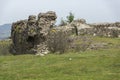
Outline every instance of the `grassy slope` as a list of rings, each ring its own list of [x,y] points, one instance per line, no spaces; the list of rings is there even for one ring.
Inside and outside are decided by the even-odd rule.
[[[113,47],[110,49],[104,50],[100,50],[88,51],[81,53],[69,53],[60,55],[50,54],[46,56],[43,57],[30,55],[9,56],[0,56],[0,80],[119,80],[120,78],[120,48],[116,48],[115,44],[116,45],[118,46],[120,44],[120,40],[119,39],[101,38],[95,38],[94,40],[98,42],[103,40],[104,42],[106,41],[111,43]]]

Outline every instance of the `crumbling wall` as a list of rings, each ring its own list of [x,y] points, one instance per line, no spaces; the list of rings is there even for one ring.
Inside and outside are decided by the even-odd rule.
[[[98,24],[94,24],[90,25],[93,27],[93,35],[95,36],[99,36],[112,37],[119,37],[120,35],[120,23],[116,22],[117,23],[104,23]]]
[[[56,12],[50,11],[49,11],[45,13],[41,13],[39,14],[37,20],[35,15],[30,15],[28,19],[29,20],[23,20],[16,22],[12,24],[11,36],[13,44],[12,45],[12,49],[11,51],[16,54],[23,54],[32,53],[36,53],[34,49],[38,46],[37,45],[43,44],[46,40],[46,37],[48,33],[49,28],[54,25],[55,22],[57,17],[55,13]]]
[[[70,34],[75,33],[77,35],[85,35],[86,34],[96,36],[112,37],[120,37],[120,22],[110,23],[98,23],[90,24],[86,23],[86,20],[84,19],[77,19],[79,20],[75,20],[71,22],[71,23],[64,26],[57,27],[56,29],[59,29],[57,30],[61,29],[68,32],[68,33],[72,33]]]
[[[12,24],[11,36],[12,40],[12,47],[11,49],[12,53],[17,54],[23,54],[32,53],[36,53],[40,54],[48,52],[46,43],[48,34],[51,27],[53,27],[57,17],[54,11],[49,11],[45,13],[40,13],[38,16],[32,15],[29,16],[27,20],[24,20],[18,21]],[[61,30],[69,34],[71,34],[75,33],[79,36],[80,35],[89,34],[94,36],[98,36],[115,37],[120,37],[120,22],[113,23],[91,24],[87,24],[85,19],[78,19],[80,20],[75,20],[69,24],[68,24],[64,26],[52,28],[53,29],[57,30],[55,31],[59,31]]]
[[[97,36],[112,37],[120,37],[120,23],[119,22],[113,23],[103,23],[91,24],[87,24],[85,20],[83,18],[81,23],[81,20],[75,20],[70,24],[66,26],[68,26],[73,29],[74,33],[76,28],[77,30],[77,34],[80,35],[89,34],[90,35]]]

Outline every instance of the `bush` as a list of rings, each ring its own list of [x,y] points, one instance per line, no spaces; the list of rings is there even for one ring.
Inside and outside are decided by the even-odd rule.
[[[68,20],[61,19],[61,21],[59,25],[59,26],[63,26],[67,25],[67,24],[72,22],[74,19],[74,15],[71,11],[67,17],[66,15],[66,19]]]
[[[67,17],[66,17],[68,22],[70,23],[74,20],[74,16],[72,12],[71,11]]]
[[[80,36],[73,35],[69,35],[67,32],[60,30],[61,31],[51,30],[49,33],[47,41],[47,45],[50,52],[51,51],[53,53],[60,53],[60,54],[65,52],[66,51],[73,51],[77,52],[86,51],[88,49],[92,42],[92,36],[86,35],[78,35]]]
[[[53,29],[49,32],[47,39],[47,44],[49,51],[53,52],[53,53],[57,52],[61,54],[62,53],[63,53],[67,50],[69,46],[68,39],[69,36],[67,32],[61,30],[57,31]]]
[[[11,41],[0,41],[0,56],[3,55],[9,55],[10,54],[9,49],[10,51],[10,47]]]
[[[89,47],[92,42],[92,37],[87,35],[82,35],[74,37],[74,39],[71,45],[71,49],[72,49],[76,52],[86,51]]]

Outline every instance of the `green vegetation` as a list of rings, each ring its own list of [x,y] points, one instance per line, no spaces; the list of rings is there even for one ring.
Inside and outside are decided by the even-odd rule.
[[[120,78],[120,50],[118,49],[111,49],[113,50],[108,50],[90,51],[84,52],[80,54],[78,53],[74,53],[64,54],[60,55],[50,54],[44,57],[30,55],[12,56],[5,56],[7,57],[1,56],[0,59],[0,80],[119,80]]]
[[[74,15],[72,12],[69,12],[69,15],[67,16],[66,17],[67,20],[61,19],[61,21],[59,25],[60,26],[64,26],[68,24],[66,23],[71,23],[74,19],[75,16]]]
[[[97,37],[93,37],[93,43],[97,42],[98,43],[100,42],[107,43],[109,44],[107,46],[110,48],[120,48],[120,38],[111,38],[103,37],[99,37],[95,36]]]
[[[47,45],[50,52],[54,53],[58,52],[57,53],[61,54],[66,52],[67,51],[68,51],[69,44],[68,40],[69,36],[69,34],[61,30],[56,32],[56,30],[51,30],[49,33],[47,40]]]
[[[0,56],[0,80],[119,80],[120,78],[120,39],[118,38],[107,38],[101,37],[103,38],[97,37],[95,37],[93,38],[94,42],[105,42],[109,43],[110,47],[106,49],[92,50],[88,50],[84,52],[77,52],[75,53],[71,52],[64,54],[49,54],[43,57],[39,56],[31,55],[19,55],[15,56],[11,55],[5,56]],[[7,43],[6,42],[2,43],[3,45]],[[0,43],[1,45],[1,41]]]
[[[11,41],[2,40],[4,41],[0,41],[0,56],[3,55],[10,55],[9,49],[10,47]]]
[[[68,16],[65,18],[67,18],[67,22],[71,23],[74,19],[74,15],[71,11]]]

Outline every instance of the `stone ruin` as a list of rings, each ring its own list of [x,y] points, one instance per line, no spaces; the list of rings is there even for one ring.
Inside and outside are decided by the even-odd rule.
[[[74,33],[79,36],[80,35],[88,34],[89,35],[97,36],[114,37],[120,37],[120,22],[113,23],[109,23],[93,24],[87,24],[85,19],[74,20],[74,21],[64,26],[53,27],[57,17],[54,11],[49,11],[45,13],[40,13],[37,17],[34,15],[30,15],[27,20],[24,20],[18,21],[12,24],[11,36],[12,40],[12,45],[11,52],[15,54],[25,54],[32,53],[39,55],[43,55],[48,53],[49,52],[46,44],[47,39],[48,35],[49,31],[50,33],[51,28],[56,30],[57,31],[61,31],[61,30],[69,34],[73,34]]]
[[[45,43],[48,32],[48,31],[50,28],[50,27],[54,26],[55,21],[56,23],[56,17],[57,19],[56,13],[52,11],[49,11],[45,13],[40,13],[37,17],[37,19],[35,15],[30,15],[28,19],[29,20],[23,20],[16,22],[12,24],[11,36],[13,44],[12,43],[12,48],[11,52],[15,54],[22,54],[35,53],[39,53],[37,52],[43,53],[47,51]]]
[[[88,25],[84,19],[77,19],[79,20],[75,20],[71,23],[65,26],[62,27],[67,27],[68,29],[66,30],[69,30],[73,32],[75,32],[75,28],[77,31],[77,35],[82,35],[86,34],[96,36],[111,37],[120,37],[120,22],[110,23],[101,23],[89,24]]]
[[[94,28],[92,29],[93,33],[91,33],[95,36],[99,36],[110,37],[120,37],[120,23],[118,22],[114,22],[116,23],[102,23],[92,24],[90,25]]]

